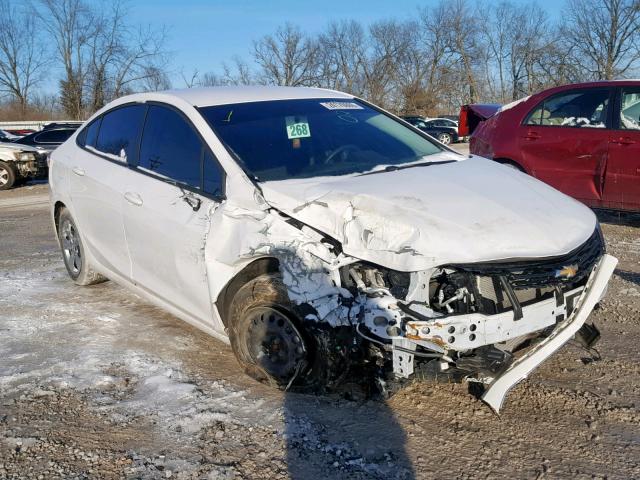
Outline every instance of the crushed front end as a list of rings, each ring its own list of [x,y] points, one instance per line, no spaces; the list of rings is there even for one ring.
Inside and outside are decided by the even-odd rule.
[[[340,268],[341,285],[352,292],[356,301],[349,314],[358,334],[377,348],[380,359],[396,378],[433,377],[481,382],[487,386],[483,399],[497,412],[510,389],[571,338],[583,327],[587,332],[581,336],[587,344],[597,339],[597,329],[583,325],[590,312],[603,295],[617,260],[605,253],[601,231],[597,229],[585,243],[567,255],[545,259],[441,266],[430,270],[410,273],[394,271],[363,262],[351,264]]]

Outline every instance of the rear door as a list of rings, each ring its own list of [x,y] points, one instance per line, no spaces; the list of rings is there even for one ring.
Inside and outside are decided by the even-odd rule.
[[[606,171],[604,187],[604,198],[603,207],[610,208],[640,211],[640,86],[633,87],[621,87],[616,101],[613,122],[613,128],[610,133],[609,156]]]
[[[604,174],[608,154],[610,115],[609,111],[611,88],[584,88],[565,91],[546,98],[532,110],[518,130],[518,142],[525,164],[533,176],[551,185],[559,190],[592,206],[599,206],[602,202]]]
[[[204,257],[205,238],[217,232],[209,232],[209,216],[222,199],[224,176],[216,160],[194,127],[182,113],[166,104],[149,104],[141,140],[139,160],[136,166],[136,172],[124,188],[124,225],[131,258],[134,282],[170,304],[202,322],[206,327],[212,327],[212,304],[209,292]]]
[[[70,184],[73,212],[84,240],[98,262],[108,269],[128,279],[131,277],[131,264],[126,244],[122,213],[124,188],[133,174],[128,167],[127,160],[132,161],[137,153],[137,146],[145,110],[144,105],[136,104],[116,108],[93,121],[78,137],[79,149],[70,161]]]

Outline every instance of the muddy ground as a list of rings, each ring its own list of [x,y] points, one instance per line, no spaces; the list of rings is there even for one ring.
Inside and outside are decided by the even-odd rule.
[[[570,344],[510,393],[500,418],[468,393],[466,385],[412,384],[388,401],[359,401],[275,392],[244,377],[227,346],[158,309],[111,282],[89,287],[76,287],[67,277],[49,224],[46,184],[0,192],[0,478],[142,478],[275,479],[438,478],[640,478],[640,216],[601,215],[609,251],[621,260],[604,303],[592,317],[603,333],[598,348],[603,358],[596,362],[584,351]]]

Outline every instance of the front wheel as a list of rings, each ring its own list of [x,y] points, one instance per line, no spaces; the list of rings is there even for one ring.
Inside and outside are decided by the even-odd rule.
[[[75,283],[82,286],[96,284],[104,281],[107,279],[93,270],[86,257],[80,234],[74,221],[67,209],[63,208],[59,215],[58,226],[58,235],[65,265],[69,275]]]
[[[236,357],[246,374],[258,381],[280,389],[286,390],[293,386],[307,390],[323,390],[337,384],[346,371],[342,355],[339,348],[327,348],[321,337],[324,333],[326,338],[332,337],[331,332],[309,334],[300,320],[304,316],[293,303],[289,300],[286,287],[278,274],[264,274],[250,281],[240,288],[234,297],[230,310],[228,329],[231,346]],[[328,344],[335,345],[334,340],[329,340]]]
[[[15,185],[17,177],[13,166],[6,162],[0,161],[0,190],[9,190]]]
[[[451,135],[447,133],[440,133],[438,136],[438,141],[442,143],[443,144],[448,145],[451,143],[452,139]]]

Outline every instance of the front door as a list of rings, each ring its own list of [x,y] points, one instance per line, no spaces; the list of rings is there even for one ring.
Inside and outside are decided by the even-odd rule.
[[[559,93],[545,99],[533,109],[518,130],[518,142],[525,163],[532,175],[559,190],[592,206],[600,206],[602,199],[604,174],[609,146],[608,113],[610,89],[604,88],[586,88]]]
[[[209,216],[219,203],[222,191],[222,176],[220,168],[206,146],[190,123],[182,114],[170,107],[157,104],[149,106],[141,140],[139,161],[134,176],[125,188],[124,221],[126,235],[132,262],[133,279],[135,283],[177,308],[196,318],[209,328],[213,326],[212,311],[204,255],[205,239],[216,232],[210,232]]]
[[[614,128],[610,133],[609,156],[606,172],[603,207],[609,208],[640,211],[640,87],[622,87],[620,91],[620,97],[617,103],[613,123]]]

